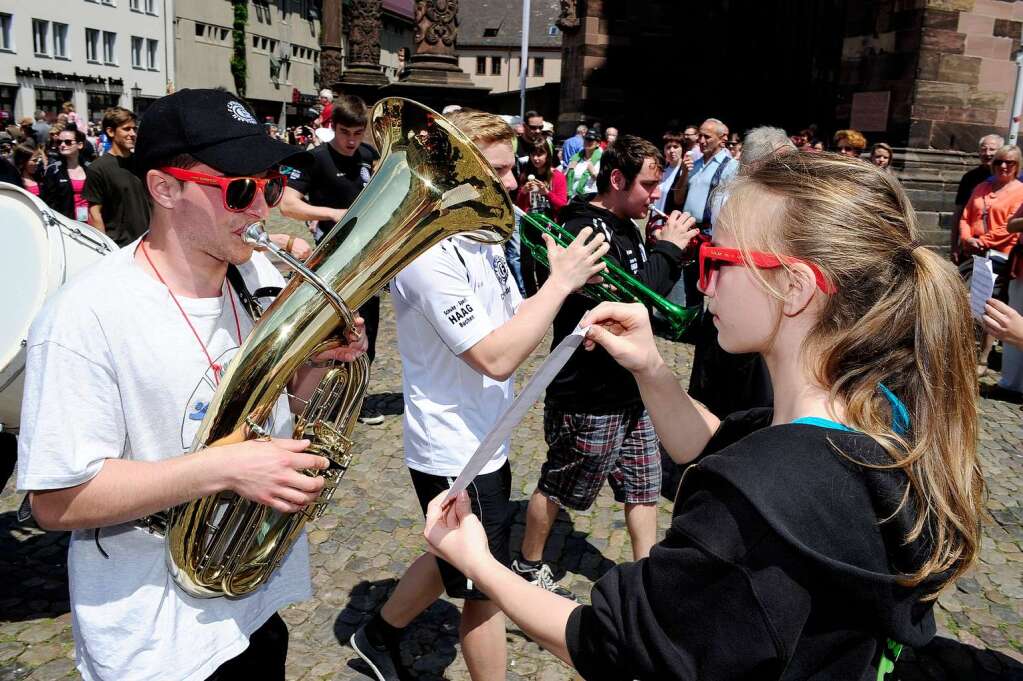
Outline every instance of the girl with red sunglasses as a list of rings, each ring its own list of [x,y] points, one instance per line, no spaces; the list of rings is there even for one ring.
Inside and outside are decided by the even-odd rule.
[[[580,605],[523,582],[489,556],[484,534],[463,497],[446,506],[441,496],[431,505],[425,532],[432,551],[458,567],[538,643],[578,669],[584,679],[727,679],[882,678],[904,645],[923,646],[936,634],[932,606],[939,591],[967,571],[979,551],[983,485],[976,455],[977,425],[972,333],[965,291],[954,268],[917,242],[920,232],[908,199],[896,180],[872,165],[833,154],[796,154],[772,157],[735,180],[714,232],[717,242],[700,250],[701,285],[725,351],[761,353],[774,385],[774,407],[737,413],[720,420],[686,395],[658,353],[645,307],[605,303],[587,313],[588,345],[599,344],[634,375],[664,448],[679,464],[692,463],[681,480],[670,530],[647,558],[613,568],[594,585],[590,605]]]

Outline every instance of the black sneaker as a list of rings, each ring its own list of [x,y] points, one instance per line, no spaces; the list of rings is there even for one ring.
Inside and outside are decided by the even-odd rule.
[[[374,409],[364,407],[361,412],[358,421],[367,425],[381,425],[384,421],[384,416],[378,411]]]
[[[565,598],[578,602],[578,600],[574,593],[568,589],[560,585],[554,577],[549,565],[545,563],[541,563],[538,567],[534,567],[521,563],[517,560],[514,560],[511,567],[514,572],[527,581],[539,587]]]
[[[366,624],[362,624],[351,636],[349,642],[353,650],[367,663],[376,679],[380,681],[402,681],[403,677],[399,673],[400,661],[397,650],[392,652],[386,648],[380,649],[371,644],[366,634]]]

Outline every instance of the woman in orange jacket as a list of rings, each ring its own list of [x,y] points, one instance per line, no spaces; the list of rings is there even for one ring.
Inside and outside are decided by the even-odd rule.
[[[1020,235],[1008,231],[1007,226],[1009,221],[1023,204],[1023,183],[1018,180],[1021,161],[1021,151],[1016,145],[1006,145],[997,151],[991,164],[993,176],[976,187],[963,211],[959,226],[961,256],[986,254],[990,257],[996,278],[995,297],[1005,302],[1006,283],[1008,276],[1008,256]],[[988,357],[994,342],[994,336],[985,332],[978,360],[977,372],[979,377],[986,374]]]

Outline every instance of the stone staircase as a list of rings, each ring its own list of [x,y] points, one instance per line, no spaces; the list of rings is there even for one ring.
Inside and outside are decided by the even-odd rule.
[[[913,148],[895,148],[894,172],[903,185],[917,213],[925,243],[947,254],[955,209],[954,201],[957,188],[962,175],[976,166],[978,162],[976,154],[963,152]]]

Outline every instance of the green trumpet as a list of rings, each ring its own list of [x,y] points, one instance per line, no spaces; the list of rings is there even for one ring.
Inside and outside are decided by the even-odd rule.
[[[607,269],[601,274],[603,281],[598,284],[586,284],[580,292],[594,300],[631,303],[636,302],[660,312],[668,327],[666,336],[677,341],[699,314],[701,308],[679,306],[652,290],[612,260],[605,257],[603,261]],[[557,223],[541,213],[527,213],[515,206],[515,211],[521,221],[527,222],[541,232],[547,234],[562,247],[568,247],[575,237]],[[542,241],[538,243],[528,238],[527,231],[520,229],[520,239],[527,247],[535,260],[549,270],[546,245]]]

